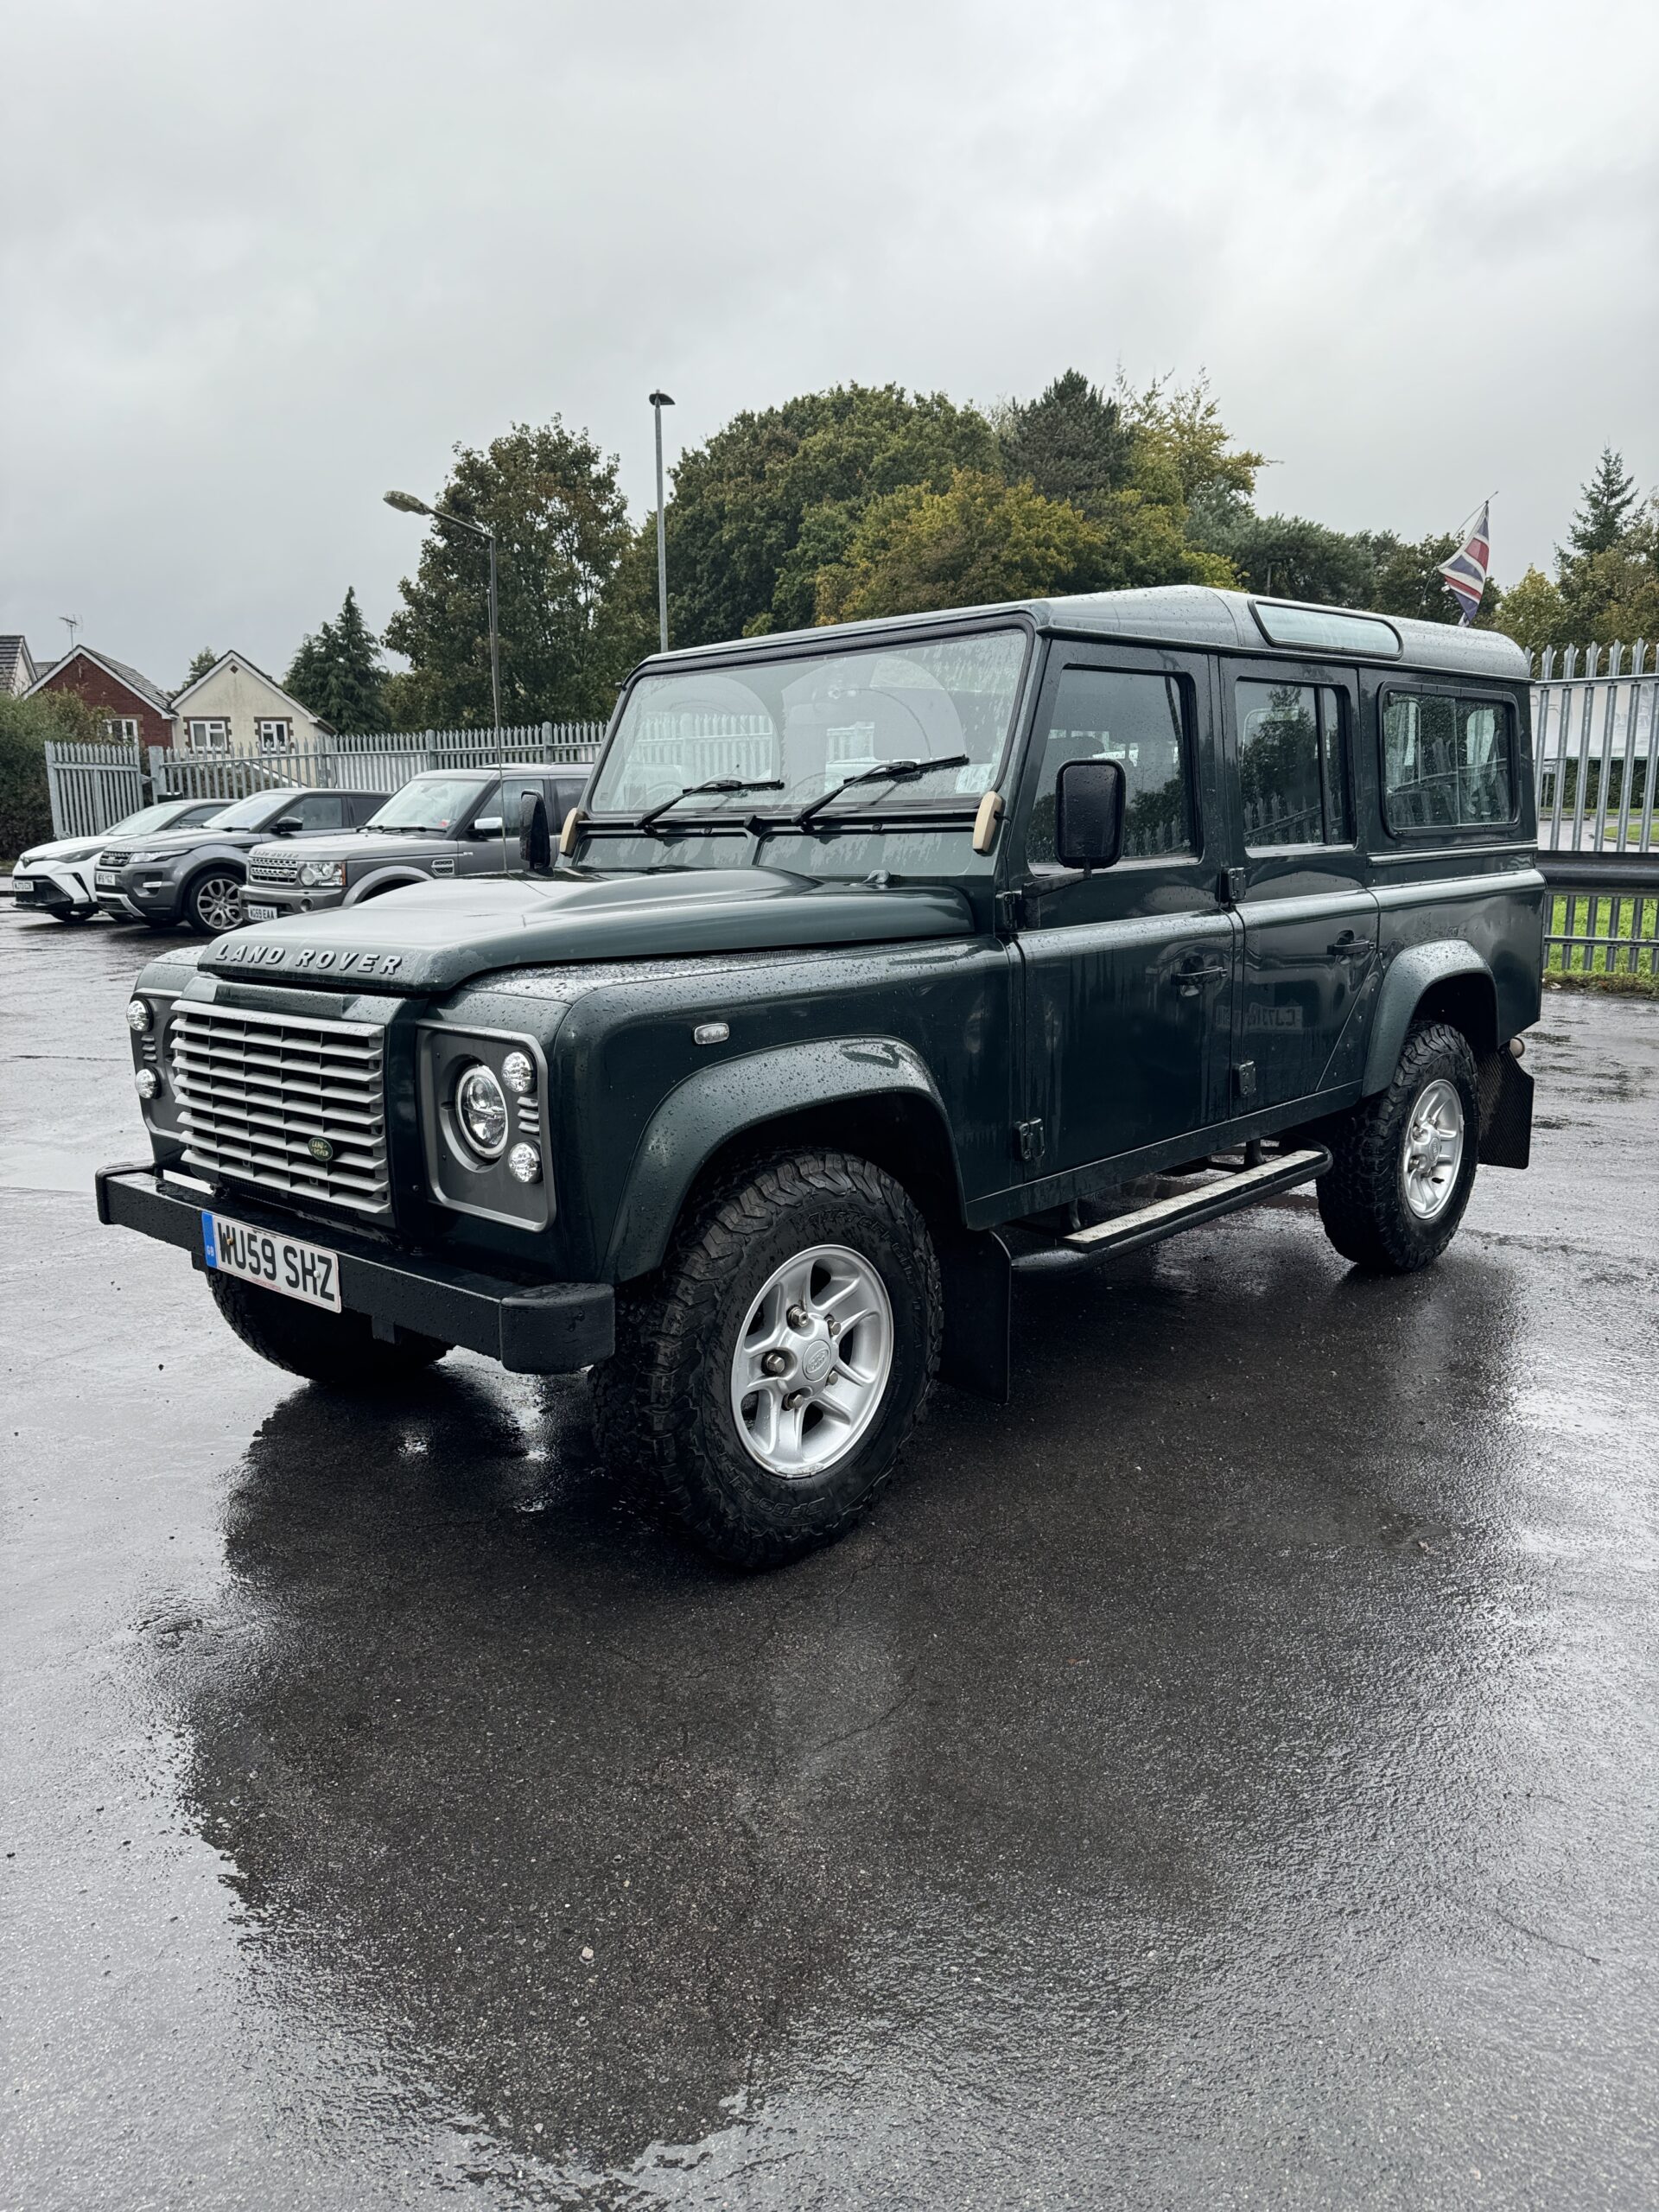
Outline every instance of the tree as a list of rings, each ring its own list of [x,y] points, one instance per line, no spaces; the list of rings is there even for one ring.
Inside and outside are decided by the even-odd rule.
[[[681,456],[666,513],[671,642],[688,645],[809,625],[815,620],[819,571],[843,557],[868,508],[893,493],[912,487],[943,492],[958,468],[995,474],[998,461],[995,435],[984,416],[938,394],[912,396],[896,385],[873,388],[851,385],[795,397],[773,409],[740,414],[704,443]],[[645,580],[635,577],[630,595],[637,635]]]
[[[1129,490],[1109,496],[1098,518],[1039,493],[1028,480],[1009,485],[992,472],[958,470],[944,490],[907,486],[872,505],[857,525],[841,558],[818,570],[816,618],[823,623],[1028,597],[1104,590],[1175,581],[1224,582],[1231,576],[1225,564],[1188,546],[1167,512]]]
[[[44,747],[49,740],[95,743],[107,739],[106,714],[72,691],[48,690],[26,698],[0,691],[0,854],[11,857],[54,836]]]
[[[1504,594],[1495,626],[1522,646],[1530,654],[1571,643],[1573,616],[1560,587],[1534,565]]]
[[[1189,387],[1170,389],[1168,378],[1156,378],[1137,393],[1120,374],[1115,398],[1135,443],[1134,483],[1147,496],[1167,505],[1216,511],[1238,510],[1249,503],[1267,457],[1254,450],[1235,448],[1202,372]]]
[[[494,529],[499,548],[499,621],[503,720],[510,722],[607,715],[628,662],[626,627],[609,587],[632,536],[613,456],[604,456],[585,432],[570,432],[557,416],[542,428],[517,423],[481,452],[461,447],[436,504]],[[423,546],[416,575],[399,585],[404,602],[386,626],[385,644],[410,660],[410,671],[387,686],[401,718],[422,722],[488,725],[492,711],[488,645],[486,547],[473,533],[437,520]]]
[[[216,666],[220,656],[211,649],[205,648],[196,653],[190,663],[185,678],[185,686],[193,683]]]
[[[1123,418],[1120,400],[1107,397],[1078,371],[1071,368],[1054,380],[1036,401],[1010,404],[998,427],[1003,472],[1009,482],[1029,481],[1046,499],[1066,500],[1087,514],[1098,497],[1127,487],[1135,469],[1135,436]]]
[[[1577,556],[1562,565],[1560,582],[1573,644],[1608,644],[1659,637],[1659,500],[1647,502],[1613,543],[1591,554]]]
[[[1627,532],[1630,511],[1638,499],[1634,481],[1624,467],[1621,454],[1605,446],[1595,474],[1582,487],[1580,505],[1569,528],[1569,553],[1558,556],[1561,567],[1611,550]]]
[[[385,672],[376,639],[362,614],[353,588],[348,588],[338,617],[301,641],[285,678],[285,688],[337,733],[358,733],[378,730],[385,725]]]
[[[1230,561],[1243,588],[1258,594],[1339,606],[1364,607],[1371,604],[1376,582],[1375,543],[1363,536],[1342,533],[1301,517],[1257,514],[1247,505],[1234,507],[1212,503],[1201,507],[1189,518],[1189,535],[1200,544]]]

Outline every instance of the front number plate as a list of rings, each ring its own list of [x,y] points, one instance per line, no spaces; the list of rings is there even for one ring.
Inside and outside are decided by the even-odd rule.
[[[121,870],[96,869],[95,874],[95,886],[99,888],[119,888],[122,881]]]
[[[295,1299],[338,1313],[342,1310],[339,1283],[339,1257],[335,1253],[280,1234],[248,1226],[205,1210],[201,1215],[206,1266]]]
[[[274,905],[260,904],[245,900],[245,911],[247,919],[252,922],[275,921],[278,918],[278,910]]]

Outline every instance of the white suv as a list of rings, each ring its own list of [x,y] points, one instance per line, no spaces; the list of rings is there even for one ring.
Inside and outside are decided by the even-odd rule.
[[[14,896],[20,907],[32,909],[61,921],[84,921],[98,910],[92,871],[97,854],[114,837],[173,831],[207,823],[231,802],[220,798],[209,799],[175,799],[147,807],[92,836],[64,838],[33,847],[17,860],[11,880]]]

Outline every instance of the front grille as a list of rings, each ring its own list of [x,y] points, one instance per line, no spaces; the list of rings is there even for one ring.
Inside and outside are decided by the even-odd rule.
[[[292,884],[297,881],[301,863],[295,858],[280,856],[269,858],[254,858],[250,861],[249,874],[251,880],[270,884]]]
[[[124,868],[130,860],[130,850],[124,849],[110,849],[99,853],[95,865],[111,868]]]
[[[385,1211],[390,1201],[383,1078],[384,1033],[375,1025],[271,1014],[181,1001],[175,1006],[168,1048],[187,1162],[220,1176],[301,1198],[321,1199],[364,1213]],[[308,1148],[315,1139],[332,1148],[321,1161]]]

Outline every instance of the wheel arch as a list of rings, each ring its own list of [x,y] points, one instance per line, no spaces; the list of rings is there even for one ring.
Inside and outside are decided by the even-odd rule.
[[[385,871],[366,879],[359,885],[353,887],[341,902],[342,906],[352,906],[397,889],[430,883],[435,879],[417,870],[389,868]]]
[[[1497,983],[1490,968],[1473,947],[1457,939],[1408,947],[1395,959],[1385,976],[1368,1046],[1362,1090],[1366,1096],[1384,1090],[1391,1080],[1409,1029],[1420,1020],[1439,1020],[1459,1030],[1466,1038],[1478,1063],[1494,1055],[1499,1045]]]
[[[635,1152],[611,1236],[605,1271],[607,1279],[625,1282],[660,1265],[675,1224],[699,1190],[746,1158],[791,1148],[831,1147],[869,1159],[904,1185],[936,1234],[959,1230],[964,1215],[960,1171],[943,1101],[926,1065],[912,1047],[889,1038],[863,1037],[818,1041],[748,1055],[698,1071],[679,1084],[658,1107]]]

